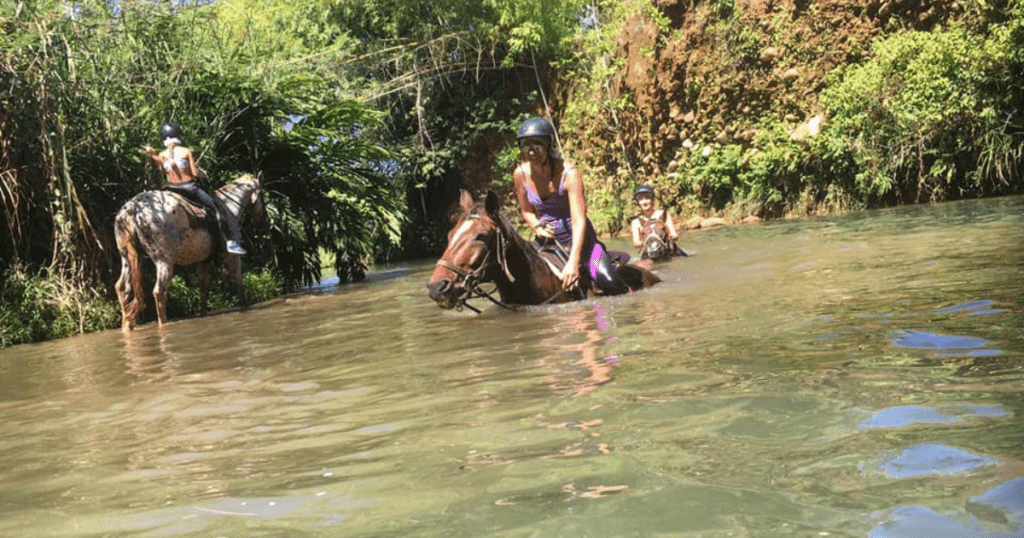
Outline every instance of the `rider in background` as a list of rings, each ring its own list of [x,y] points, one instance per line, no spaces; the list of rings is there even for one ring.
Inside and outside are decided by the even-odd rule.
[[[568,247],[567,259],[562,274],[563,289],[572,290],[578,286],[581,266],[585,267],[590,278],[602,293],[610,295],[625,293],[629,289],[619,275],[604,245],[598,240],[592,224],[588,218],[582,177],[577,168],[562,158],[554,143],[555,133],[552,124],[544,118],[534,117],[523,122],[516,133],[523,160],[513,173],[515,189],[522,217],[540,239],[557,241],[562,247]]]
[[[643,248],[643,230],[646,223],[651,220],[657,220],[664,224],[668,232],[671,243],[673,255],[688,255],[677,246],[678,236],[671,217],[665,209],[655,209],[655,195],[652,187],[648,185],[639,185],[634,192],[634,200],[642,213],[632,219],[631,225],[633,246],[640,252]]]
[[[232,254],[242,255],[247,253],[239,244],[240,234],[237,222],[223,216],[226,212],[220,201],[210,196],[196,184],[195,178],[205,177],[205,173],[198,169],[192,151],[182,143],[183,136],[180,127],[174,123],[165,123],[160,128],[160,136],[166,150],[157,153],[151,146],[145,146],[145,152],[165,175],[168,181],[167,189],[178,192],[192,199],[197,199],[207,207],[213,210],[221,230],[227,225],[229,238],[226,242],[226,251]]]

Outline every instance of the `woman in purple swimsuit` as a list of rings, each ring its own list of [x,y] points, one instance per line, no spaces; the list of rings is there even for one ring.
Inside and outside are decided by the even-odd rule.
[[[554,128],[545,118],[536,117],[526,120],[519,128],[517,134],[523,161],[515,170],[513,177],[521,214],[526,223],[534,230],[539,238],[556,241],[563,246],[568,246],[568,259],[563,270],[563,287],[568,290],[578,287],[581,267],[585,263],[586,273],[603,293],[609,295],[625,293],[629,289],[619,276],[603,244],[598,240],[592,224],[588,218],[582,178],[577,168],[562,158],[554,147]]]

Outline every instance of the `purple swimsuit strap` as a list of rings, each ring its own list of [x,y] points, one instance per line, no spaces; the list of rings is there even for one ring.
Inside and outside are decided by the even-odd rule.
[[[566,165],[563,163],[563,171],[559,178],[558,188],[556,193],[551,194],[548,198],[542,199],[537,191],[531,185],[531,181],[526,181],[524,182],[527,192],[527,197],[530,204],[536,208],[540,208],[553,198],[557,196],[565,196],[565,177],[568,171],[573,169],[572,165]]]

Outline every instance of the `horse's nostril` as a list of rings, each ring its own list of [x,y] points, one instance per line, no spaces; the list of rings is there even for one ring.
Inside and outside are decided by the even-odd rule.
[[[445,280],[433,281],[427,285],[428,290],[428,294],[432,299],[437,300],[443,297],[444,293],[450,289],[452,285],[451,281]]]

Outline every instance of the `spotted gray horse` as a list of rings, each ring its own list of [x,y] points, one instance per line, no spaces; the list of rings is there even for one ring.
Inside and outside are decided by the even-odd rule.
[[[208,296],[208,265],[216,257],[215,242],[219,240],[212,235],[206,223],[206,209],[196,205],[177,193],[165,190],[156,190],[140,193],[124,204],[115,218],[115,236],[121,259],[121,274],[115,285],[122,312],[122,330],[132,331],[139,314],[146,307],[143,293],[141,255],[145,254],[155,263],[157,276],[153,292],[159,326],[163,326],[167,321],[166,313],[168,289],[176,266],[196,266],[199,277],[202,309],[205,314]],[[223,218],[232,220],[236,225],[244,213],[262,222],[266,215],[260,179],[246,174],[216,190],[212,195],[221,201],[226,210]],[[243,308],[246,302],[241,280],[241,263],[238,256],[223,255],[224,271],[235,288]]]

